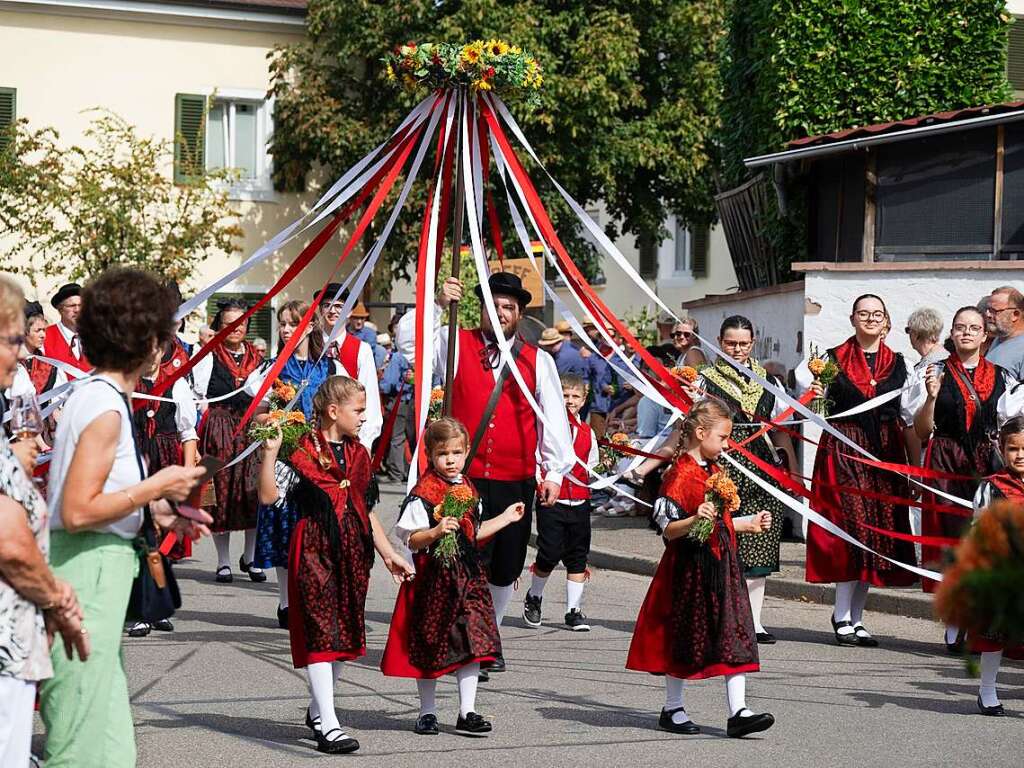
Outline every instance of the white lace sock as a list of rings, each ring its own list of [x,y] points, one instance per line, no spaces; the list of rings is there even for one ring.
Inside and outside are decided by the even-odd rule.
[[[256,540],[256,529],[246,529],[244,532],[244,557],[247,564],[252,562],[255,556]]]
[[[584,583],[570,580],[567,579],[566,583],[567,605],[567,612],[574,610],[580,610],[584,591]]]
[[[992,651],[980,653],[980,680],[979,695],[984,706],[990,707],[1000,704],[996,689],[996,680],[1001,662],[1002,651]]]
[[[231,567],[230,548],[230,532],[224,532],[220,533],[214,533],[212,536],[217,553],[218,563],[218,570],[222,567]]]
[[[755,632],[760,633],[766,632],[761,622],[761,616],[766,587],[766,577],[747,578],[747,588]]]
[[[279,596],[279,607],[283,609],[289,607],[288,590],[288,568],[276,567],[275,570],[277,576]]]
[[[684,680],[666,674],[665,679],[666,697],[665,708],[666,712],[677,709],[681,710],[672,714],[672,722],[676,724],[681,724],[689,721],[690,717],[682,709],[684,706]]]
[[[420,703],[420,708],[419,713],[421,717],[427,714],[436,714],[436,689],[437,683],[436,679],[417,679],[416,681]]]
[[[476,696],[480,671],[480,663],[472,663],[459,668],[456,673],[458,683],[460,712],[461,716],[465,717],[470,713],[475,711]]]
[[[527,594],[537,597],[543,597],[543,593],[549,576],[541,577],[535,572],[532,576],[532,582]]]
[[[505,612],[514,592],[514,585],[502,586],[497,586],[492,584],[488,584],[495,610],[496,620],[497,626],[501,628]]]
[[[325,662],[309,664],[306,669],[312,698],[310,706],[310,713],[312,717],[321,717],[321,732],[326,735],[330,730],[340,728],[334,705],[334,683],[335,675],[331,663]],[[334,734],[331,739],[343,738]]]
[[[853,581],[839,582],[835,584],[835,605],[833,618],[836,622],[851,621],[852,602],[857,583],[859,582]],[[845,627],[838,630],[839,634],[850,634],[854,631],[852,627]]]
[[[855,583],[855,588],[851,603],[851,621],[855,628],[862,624],[864,610],[870,586],[868,582],[859,581]]]
[[[745,693],[745,674],[733,674],[725,677],[728,709],[730,717],[740,714],[744,716],[748,716],[753,714],[746,708]]]

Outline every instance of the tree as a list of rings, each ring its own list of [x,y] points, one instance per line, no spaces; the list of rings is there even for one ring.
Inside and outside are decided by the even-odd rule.
[[[410,41],[466,41],[496,37],[520,46],[537,56],[545,72],[540,108],[530,111],[510,105],[545,165],[567,190],[584,204],[603,200],[613,221],[606,229],[612,238],[622,231],[664,238],[662,223],[670,211],[695,228],[713,219],[711,170],[716,160],[711,137],[717,129],[719,43],[723,36],[724,0],[621,2],[561,2],[478,0],[443,4],[432,0],[391,0],[372,4],[356,0],[314,0],[309,5],[307,41],[278,49],[272,56],[272,92],[276,99],[274,136],[275,182],[282,189],[298,189],[318,163],[337,176],[388,135],[418,97],[385,86],[380,57],[399,43]],[[393,277],[406,277],[413,257],[424,197],[422,182],[387,253]],[[541,195],[570,253],[593,275],[597,269],[592,249],[581,236],[570,213],[550,187],[542,184]]]
[[[116,264],[141,266],[167,278],[186,283],[201,260],[215,253],[232,253],[240,249],[234,241],[243,234],[227,198],[227,172],[190,174],[190,182],[176,185],[167,172],[173,156],[173,142],[138,136],[134,127],[113,113],[99,111],[84,134],[95,144],[95,149],[60,148],[58,133],[51,128],[30,129],[26,120],[18,121],[0,158],[0,237],[0,269],[25,275],[35,286],[38,274],[82,281]]]

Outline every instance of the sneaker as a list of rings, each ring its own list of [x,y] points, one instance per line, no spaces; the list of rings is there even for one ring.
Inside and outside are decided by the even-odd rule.
[[[542,615],[542,597],[533,595],[528,592],[525,598],[523,613],[524,621],[530,626],[536,628],[541,627]]]
[[[455,732],[460,735],[476,737],[480,737],[484,736],[492,731],[492,724],[477,713],[471,712],[464,717],[460,714],[457,721]]]
[[[439,735],[438,723],[436,715],[432,713],[428,713],[420,716],[417,721],[414,727],[414,733],[421,735]]]
[[[573,609],[565,614],[564,621],[565,625],[570,629],[574,631],[590,631],[591,628],[585,615],[578,609]]]

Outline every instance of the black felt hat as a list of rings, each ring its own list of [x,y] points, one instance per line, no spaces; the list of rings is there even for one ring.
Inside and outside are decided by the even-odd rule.
[[[37,301],[26,301],[25,303],[24,312],[26,320],[30,319],[37,316],[42,316],[44,313],[42,305]]]
[[[343,287],[341,283],[329,283],[326,287],[320,300],[321,303],[329,303],[334,300],[336,295],[338,296],[338,300],[344,300],[346,297],[346,293],[342,293],[338,295]],[[318,292],[313,295],[313,301],[316,301],[319,294]]]
[[[492,295],[504,295],[514,297],[522,308],[528,305],[532,298],[531,293],[523,288],[521,279],[518,275],[508,272],[495,272],[490,275],[488,282]],[[482,299],[482,291],[479,285],[475,289],[478,298]]]
[[[55,308],[59,308],[60,304],[69,298],[81,295],[81,286],[76,283],[70,283],[62,286],[55,295],[51,298],[51,305]]]

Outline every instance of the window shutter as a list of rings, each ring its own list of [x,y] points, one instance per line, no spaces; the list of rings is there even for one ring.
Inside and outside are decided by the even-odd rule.
[[[175,183],[187,183],[205,171],[206,96],[191,94],[177,94],[175,98],[175,120],[174,143],[175,147],[174,178]]]
[[[1010,27],[1008,31],[1007,60],[1007,77],[1013,89],[1017,91],[1024,91],[1024,19],[1016,16],[1014,22]]]
[[[272,328],[272,310],[268,302],[249,319],[246,338],[251,341],[257,338],[263,338],[268,344],[268,349],[271,353],[276,345],[275,339],[271,338]],[[231,298],[239,298],[251,306],[262,298],[264,294],[252,293],[216,293],[207,300],[207,310],[208,322],[212,322],[218,311],[217,305],[219,301]]]
[[[700,278],[707,277],[708,273],[708,265],[710,232],[708,227],[697,227],[691,231],[691,263],[692,273],[695,278]]]
[[[645,278],[655,278],[657,275],[657,246],[652,236],[646,233],[641,233],[637,238],[639,257],[639,274]]]
[[[9,143],[8,131],[14,123],[16,118],[16,90],[12,88],[0,88],[0,151],[3,151]]]

